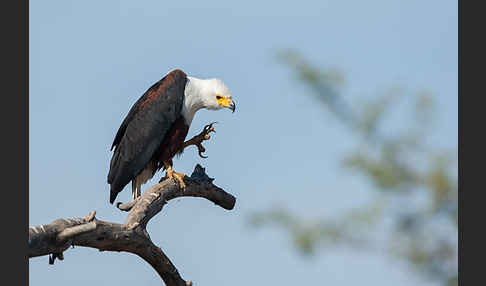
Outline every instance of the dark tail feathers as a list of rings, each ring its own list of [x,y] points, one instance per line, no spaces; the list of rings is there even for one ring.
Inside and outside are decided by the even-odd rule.
[[[110,194],[110,201],[109,199],[110,204],[113,204],[116,198],[119,191],[115,189],[114,185],[111,185]]]

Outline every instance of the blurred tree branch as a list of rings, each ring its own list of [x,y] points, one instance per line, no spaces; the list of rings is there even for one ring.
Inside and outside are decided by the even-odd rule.
[[[163,207],[169,200],[180,197],[200,197],[205,198],[228,210],[232,210],[237,199],[212,183],[214,179],[208,177],[201,166],[197,165],[191,177],[185,177],[186,188],[182,190],[176,182],[167,179],[152,187],[131,204],[116,204],[119,208],[130,212],[124,224],[108,222],[96,219],[94,210],[86,218],[58,219],[50,224],[31,227],[29,229],[29,258],[40,256],[49,255],[49,263],[53,264],[56,258],[64,260],[63,252],[71,246],[80,246],[96,248],[102,251],[122,251],[132,253],[137,255],[149,263],[158,273],[167,286],[192,285],[192,282],[183,280],[176,268],[160,248],[153,244],[147,231],[146,226],[150,219],[161,211]]]
[[[383,225],[385,220],[390,221],[387,253],[403,259],[413,265],[418,272],[439,281],[444,285],[457,285],[457,197],[458,193],[457,178],[454,173],[454,161],[448,150],[439,150],[434,146],[428,146],[426,140],[431,132],[428,129],[434,114],[434,103],[432,95],[426,91],[411,96],[402,89],[395,87],[372,99],[352,107],[347,105],[339,89],[345,81],[344,76],[336,70],[324,70],[317,68],[296,51],[289,50],[279,53],[279,59],[292,70],[297,77],[305,86],[310,87],[310,94],[322,103],[357,136],[357,148],[341,159],[341,167],[359,174],[373,185],[377,193],[375,201],[369,205],[341,217],[330,219],[304,219],[282,208],[272,209],[255,213],[251,220],[254,226],[277,225],[288,231],[296,247],[305,255],[316,254],[318,246],[333,245],[338,244],[372,250],[380,250],[383,242],[373,245],[374,237],[373,226]],[[386,116],[396,112],[399,100],[405,98],[412,104],[408,117],[401,118],[402,130],[397,126],[392,126],[387,133]],[[419,205],[412,203],[418,197],[425,197],[426,203]]]

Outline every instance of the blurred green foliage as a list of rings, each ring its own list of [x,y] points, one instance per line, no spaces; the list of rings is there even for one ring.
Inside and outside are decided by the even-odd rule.
[[[434,96],[428,92],[409,94],[402,89],[395,87],[353,106],[347,106],[339,90],[345,83],[345,76],[337,70],[323,70],[314,66],[297,52],[289,50],[279,54],[279,60],[292,69],[298,80],[310,89],[310,95],[322,103],[355,134],[358,142],[356,149],[343,156],[340,166],[352,173],[357,173],[374,186],[375,198],[372,203],[338,217],[328,218],[305,219],[281,207],[255,213],[251,218],[251,223],[258,227],[276,225],[286,230],[290,236],[295,247],[305,256],[317,255],[319,248],[336,244],[374,251],[380,251],[407,261],[418,272],[425,277],[437,280],[443,285],[458,285],[457,275],[458,247],[458,205],[457,164],[455,150],[442,150],[434,146],[429,146],[427,140],[435,113]],[[401,109],[407,107],[408,113],[401,121],[402,126],[386,126],[386,118],[395,112],[399,105]],[[376,237],[376,228],[385,229],[386,238]],[[406,106],[400,105],[400,101],[410,103]],[[421,203],[417,203],[417,198],[422,198]]]

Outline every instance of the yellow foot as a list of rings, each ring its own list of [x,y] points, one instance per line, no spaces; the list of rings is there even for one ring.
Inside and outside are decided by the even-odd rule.
[[[176,172],[171,168],[170,168],[166,170],[167,174],[167,177],[171,179],[176,179],[179,183],[180,187],[183,189],[185,189],[185,184],[183,180],[186,175],[183,173]]]

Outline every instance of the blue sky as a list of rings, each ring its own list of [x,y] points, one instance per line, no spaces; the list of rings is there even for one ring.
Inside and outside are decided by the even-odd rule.
[[[95,209],[99,219],[123,223],[126,215],[108,204],[109,190],[106,180],[111,156],[109,149],[118,127],[131,106],[145,90],[170,70],[180,68],[190,75],[203,78],[220,77],[229,87],[238,106],[237,112],[221,111],[202,111],[197,114],[189,131],[192,136],[210,121],[219,121],[217,132],[206,145],[208,159],[199,158],[195,149],[186,151],[181,159],[175,161],[175,170],[190,173],[196,163],[202,164],[218,185],[238,197],[234,211],[225,211],[201,199],[182,199],[170,202],[147,226],[153,240],[165,251],[185,279],[194,281],[198,285],[298,285],[319,282],[328,285],[354,285],[358,283],[381,285],[434,285],[417,277],[406,265],[387,256],[341,249],[327,249],[317,259],[305,260],[291,247],[287,237],[277,230],[251,230],[245,223],[250,213],[281,203],[303,216],[331,216],[362,205],[371,198],[371,188],[360,179],[338,170],[337,159],[354,146],[354,137],[306,93],[306,89],[294,79],[289,69],[277,62],[276,54],[280,49],[295,48],[320,67],[337,67],[346,73],[347,84],[343,92],[350,104],[393,85],[401,85],[412,91],[428,90],[437,95],[439,117],[429,140],[438,146],[451,148],[457,146],[457,1],[297,1],[285,4],[281,1],[248,1],[237,3],[222,1],[30,1],[30,70],[29,225],[47,224],[60,217],[84,216]],[[78,247],[65,252],[65,260],[49,266],[47,257],[30,259],[30,285],[87,285],[115,285],[136,282],[142,285],[161,285],[158,276],[145,262],[131,254],[102,252]],[[123,201],[129,200],[130,192],[128,188],[117,197]]]

